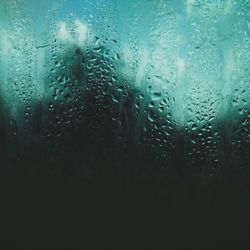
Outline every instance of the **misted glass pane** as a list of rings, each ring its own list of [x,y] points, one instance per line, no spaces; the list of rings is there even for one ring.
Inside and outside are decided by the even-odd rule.
[[[55,174],[100,175],[160,175],[172,177],[184,176],[192,178],[225,176],[249,176],[250,153],[250,2],[246,0],[79,0],[72,1],[68,0],[0,0],[0,168],[2,173]]]

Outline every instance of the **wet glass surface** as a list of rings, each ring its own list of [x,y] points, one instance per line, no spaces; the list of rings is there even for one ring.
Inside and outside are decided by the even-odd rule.
[[[4,240],[11,249],[27,244],[33,249],[92,249],[103,249],[95,247],[98,240],[109,249],[161,249],[162,242],[169,249],[188,249],[188,243],[195,241],[203,249],[224,249],[224,243],[239,239],[241,243],[248,238],[249,230],[250,121],[250,0],[52,0],[0,0],[0,203],[1,224],[6,225]],[[86,233],[76,229],[75,224],[87,226]],[[50,225],[43,235],[40,225]],[[23,228],[28,224],[27,234]],[[240,248],[237,241],[235,249]],[[182,243],[186,247],[178,248]]]
[[[245,175],[249,175],[250,119],[249,24],[250,1],[212,1],[208,0],[166,1],[106,1],[102,0],[88,1],[32,1],[12,0],[8,1],[2,0],[0,10],[0,53],[1,149],[1,171],[11,172],[20,171],[34,174],[38,173],[90,175],[97,174],[111,175],[116,174],[180,176],[204,177]]]

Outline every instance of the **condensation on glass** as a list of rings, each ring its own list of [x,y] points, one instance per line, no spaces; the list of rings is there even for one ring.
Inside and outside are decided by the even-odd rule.
[[[0,0],[0,149],[1,171],[23,171],[28,173],[77,174],[89,175],[94,173],[204,177],[245,175],[249,174],[250,156],[250,0],[124,0],[56,0],[52,1],[18,0]]]

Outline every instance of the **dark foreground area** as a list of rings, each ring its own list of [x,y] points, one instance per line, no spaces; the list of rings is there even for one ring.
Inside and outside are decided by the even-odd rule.
[[[244,180],[226,181],[218,180],[199,183],[183,180],[167,181],[164,177],[134,179],[130,178],[93,177],[89,178],[69,177],[53,177],[49,178],[27,177],[6,177],[1,179],[1,226],[4,230],[0,237],[1,249],[194,249],[225,249],[229,247],[236,249],[249,249],[250,217],[249,213],[250,209],[249,188]]]

